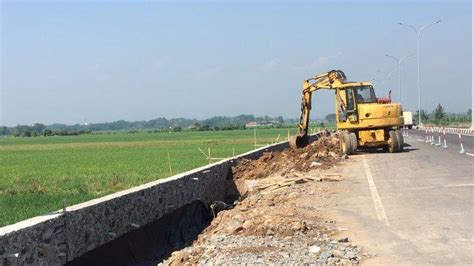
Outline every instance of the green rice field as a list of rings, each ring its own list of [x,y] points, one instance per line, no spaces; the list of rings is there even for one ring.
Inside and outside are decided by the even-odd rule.
[[[90,135],[19,138],[8,137],[0,138],[0,227],[35,216],[60,209],[64,205],[68,206],[162,178],[208,164],[208,161],[198,148],[206,152],[210,148],[212,157],[225,158],[254,149],[254,130],[235,130],[233,131],[184,132],[137,133],[133,134],[128,133],[94,134]],[[279,141],[287,138],[288,129],[257,129],[257,144],[268,144],[276,140],[279,134]],[[294,134],[296,129],[291,129],[289,134]]]

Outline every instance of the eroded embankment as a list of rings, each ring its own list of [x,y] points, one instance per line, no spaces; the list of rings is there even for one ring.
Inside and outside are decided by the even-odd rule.
[[[67,265],[152,265],[157,263],[168,257],[172,251],[178,250],[192,243],[203,230],[210,224],[212,217],[207,207],[201,201],[195,201],[166,215],[157,221],[141,227],[122,236],[117,239],[89,252],[78,258],[68,263]]]
[[[368,256],[341,234],[341,229],[336,226],[335,222],[324,218],[324,211],[331,197],[331,182],[342,180],[337,170],[338,161],[345,157],[339,153],[338,137],[324,137],[304,149],[296,150],[286,150],[267,153],[256,160],[241,160],[233,169],[233,175],[242,197],[234,208],[221,211],[191,246],[173,253],[164,263],[175,265],[212,263],[216,264],[235,263],[275,263],[288,264],[315,263],[349,265],[357,263]]]
[[[324,209],[331,195],[331,181],[338,181],[342,179],[337,170],[338,161],[343,157],[339,152],[338,137],[323,137],[304,149],[266,152],[256,160],[244,159],[235,162],[229,175],[233,180],[230,191],[238,190],[238,194],[232,193],[227,196],[225,202],[215,202],[209,206],[197,200],[173,211],[156,221],[132,231],[71,261],[69,265],[115,265],[119,264],[138,265],[154,265],[162,261],[166,264],[197,264],[211,262],[219,264],[228,263],[330,263],[351,264],[356,263],[368,256],[346,238],[334,235],[340,233],[334,222],[323,218]]]

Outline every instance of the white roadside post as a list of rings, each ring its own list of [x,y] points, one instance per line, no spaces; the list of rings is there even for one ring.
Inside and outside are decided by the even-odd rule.
[[[459,128],[458,131],[458,138],[460,146],[461,149],[459,153],[461,154],[465,154],[465,149],[464,151],[463,144],[461,134],[461,132]]]
[[[438,143],[435,145],[439,147],[441,146],[441,127],[439,127],[438,130]]]
[[[443,139],[444,143],[443,148],[446,149],[448,148],[446,140],[446,131],[444,127],[443,128]]]
[[[434,142],[434,129],[435,128],[431,127],[431,137],[430,144],[432,145],[436,144]]]

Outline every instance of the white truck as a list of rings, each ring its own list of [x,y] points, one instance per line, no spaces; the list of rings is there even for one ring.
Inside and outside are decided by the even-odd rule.
[[[412,115],[413,116],[412,112],[404,111],[403,114],[404,122],[404,126],[409,129],[412,129],[413,125],[413,119]]]

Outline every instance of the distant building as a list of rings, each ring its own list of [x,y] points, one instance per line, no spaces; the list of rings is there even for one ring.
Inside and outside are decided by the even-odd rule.
[[[248,128],[253,128],[258,126],[258,123],[256,121],[253,121],[246,123],[245,127]]]

